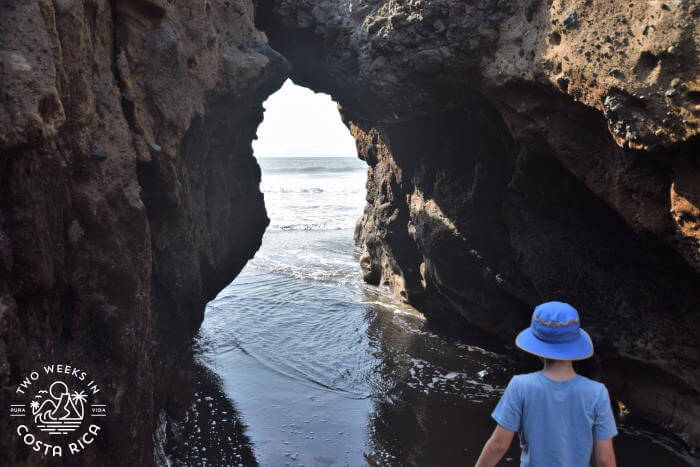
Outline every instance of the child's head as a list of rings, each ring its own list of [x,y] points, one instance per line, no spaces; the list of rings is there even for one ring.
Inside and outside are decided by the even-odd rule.
[[[521,349],[542,358],[546,360],[581,360],[593,356],[593,345],[589,335],[580,326],[578,311],[570,305],[562,302],[553,301],[544,303],[536,307],[532,316],[531,325],[516,336],[516,345]]]

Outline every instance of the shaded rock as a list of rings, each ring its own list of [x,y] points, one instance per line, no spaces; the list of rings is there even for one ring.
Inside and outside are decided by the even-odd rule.
[[[127,170],[134,168],[136,164],[135,161],[135,157],[131,156],[122,156],[121,159],[121,167]]]
[[[242,16],[218,0],[203,2],[55,0],[51,1],[4,2],[0,9],[0,289],[0,405],[7,408],[21,379],[44,364],[67,363],[84,370],[99,384],[101,400],[110,410],[95,443],[69,462],[85,465],[154,465],[154,447],[151,442],[161,410],[176,407],[175,370],[202,318],[205,303],[233,278],[258,248],[267,220],[259,187],[260,172],[249,145],[262,118],[262,101],[283,82],[288,64],[264,44],[244,52],[247,43],[266,41],[247,14]],[[0,465],[43,465],[49,461],[18,440],[13,427],[0,433]],[[220,30],[215,48],[207,38]],[[188,58],[197,56],[197,67],[188,67]],[[245,0],[240,6],[251,13],[252,3]]]
[[[80,242],[84,236],[85,232],[78,221],[78,220],[74,219],[69,226],[67,232],[67,236],[70,244],[73,248],[77,248]]]
[[[415,57],[415,66],[417,70],[424,73],[431,74],[438,72],[443,67],[443,58],[441,52],[438,50],[424,50],[417,53]]]
[[[329,93],[341,104],[343,117],[356,139],[359,155],[369,164],[367,207],[355,230],[365,281],[386,286],[433,317],[461,317],[472,324],[509,341],[516,330],[527,325],[534,304],[551,299],[569,300],[579,308],[599,347],[597,362],[614,394],[634,411],[686,434],[693,444],[700,441],[700,322],[698,297],[700,229],[697,218],[700,166],[696,162],[698,126],[696,79],[698,52],[689,2],[670,9],[657,2],[636,2],[633,9],[616,2],[564,1],[480,1],[478,7],[454,0],[407,2],[389,0],[353,2],[352,11],[337,3],[329,14],[342,20],[331,23],[314,22],[310,3],[302,0],[272,0],[264,4],[259,22],[275,48],[292,61],[294,82]],[[435,34],[437,20],[444,22],[444,34]]]
[[[75,0],[54,0],[54,4],[57,11],[62,12],[68,11],[75,4]]]
[[[533,306],[547,300],[568,300],[581,311],[584,327],[593,334],[597,351],[596,363],[601,367],[613,394],[638,413],[661,422],[671,416],[679,430],[693,435],[700,407],[697,393],[692,388],[697,376],[698,355],[695,351],[699,298],[693,291],[700,285],[700,278],[672,249],[629,229],[622,218],[561,165],[555,157],[523,146],[513,139],[495,110],[483,101],[480,110],[471,108],[400,123],[376,125],[369,132],[353,125],[353,134],[362,141],[377,140],[375,144],[359,144],[361,158],[370,158],[363,148],[378,147],[378,162],[369,168],[367,205],[356,231],[356,242],[364,251],[359,261],[366,281],[386,286],[435,319],[449,319],[451,313],[459,313],[464,319],[486,332],[509,341],[528,321]],[[699,213],[679,197],[677,215],[693,222]],[[681,413],[671,410],[677,403],[687,408]],[[660,394],[664,404],[652,403]]]
[[[441,20],[436,20],[433,24],[433,28],[435,32],[439,34],[443,33],[446,29],[446,27],[445,23]]]
[[[92,158],[98,161],[103,161],[107,159],[108,157],[106,153],[103,149],[98,148],[93,150],[91,154]]]

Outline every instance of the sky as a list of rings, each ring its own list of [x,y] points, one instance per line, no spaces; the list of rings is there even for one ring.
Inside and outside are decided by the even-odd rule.
[[[264,102],[264,119],[257,131],[258,139],[253,141],[254,153],[256,157],[334,156],[356,156],[356,151],[354,141],[347,128],[342,122],[335,102],[326,94],[314,92],[306,88],[295,85],[291,80],[287,80],[280,89]]]

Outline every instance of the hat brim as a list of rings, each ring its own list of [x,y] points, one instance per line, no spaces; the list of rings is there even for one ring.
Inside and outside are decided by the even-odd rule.
[[[580,329],[579,337],[573,341],[561,343],[551,343],[541,340],[534,335],[531,328],[527,328],[518,334],[515,341],[517,347],[524,351],[540,357],[558,360],[583,360],[591,357],[594,352],[592,340],[586,331]]]

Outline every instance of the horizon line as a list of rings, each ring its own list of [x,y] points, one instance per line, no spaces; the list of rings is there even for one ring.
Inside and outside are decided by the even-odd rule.
[[[332,158],[360,158],[356,155],[254,155],[255,158],[315,158],[325,158],[323,157]]]

